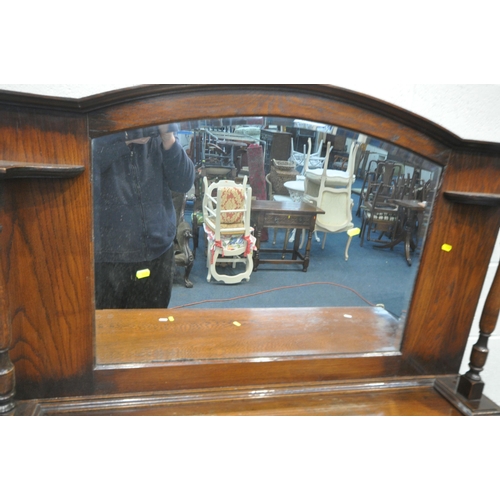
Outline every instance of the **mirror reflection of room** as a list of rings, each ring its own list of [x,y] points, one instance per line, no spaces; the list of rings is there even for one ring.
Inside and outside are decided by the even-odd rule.
[[[93,140],[96,260],[96,294],[98,309],[166,308],[165,301],[154,304],[139,302],[147,295],[140,290],[159,276],[152,290],[167,287],[168,308],[382,307],[396,319],[403,321],[408,308],[440,175],[440,168],[415,154],[358,133],[329,125],[300,120],[265,117],[250,117],[184,123],[166,126],[163,130],[175,144],[175,155],[164,149],[166,139],[156,126]],[[136,256],[124,272],[116,270],[122,262],[104,262],[103,237],[113,246],[112,257],[127,252]],[[107,276],[108,287],[124,289],[122,303],[104,302],[101,276]],[[154,265],[161,247],[164,256],[166,247],[171,258]],[[157,252],[147,252],[147,242],[159,247]],[[172,157],[181,162],[170,165]],[[128,297],[139,294],[140,301]]]

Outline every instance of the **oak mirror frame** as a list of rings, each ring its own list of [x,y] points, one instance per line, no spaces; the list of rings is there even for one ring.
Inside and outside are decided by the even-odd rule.
[[[239,117],[268,116],[286,119],[299,119],[319,123],[330,124],[389,143],[426,159],[432,164],[444,167],[449,159],[450,151],[435,140],[398,121],[351,103],[347,100],[331,98],[327,86],[315,85],[270,86],[235,85],[190,86],[163,89],[163,94],[108,107],[89,117],[91,138],[121,131],[148,127],[165,123],[179,123]],[[346,366],[353,370],[358,363],[366,367],[366,374],[382,374],[388,369],[393,370],[400,365],[402,357],[401,350],[395,349],[385,352],[363,351],[362,347],[357,353],[331,355],[329,377],[334,371],[338,377],[346,376]],[[125,371],[127,366],[147,363],[147,354],[122,363],[124,367],[115,366],[120,362],[105,362],[96,366],[100,374],[115,370]],[[211,373],[221,361],[217,356],[207,361],[205,369]],[[177,373],[183,372],[181,363],[170,363],[171,373],[178,384]],[[297,362],[293,356],[289,358],[285,354],[282,366],[285,371]],[[252,380],[251,372],[258,373],[262,370],[252,370],[240,363],[241,374],[248,374],[248,380]],[[310,367],[326,362],[312,355],[310,359]],[[264,366],[266,359],[255,359],[254,366]],[[265,376],[280,378],[279,370]],[[407,323],[412,329],[411,307]],[[182,384],[189,387],[189,381],[184,377]],[[152,372],[160,368],[156,366],[147,368]],[[416,292],[418,297],[419,281],[417,277]],[[212,325],[214,334],[219,325]],[[200,361],[195,359],[198,369]],[[425,249],[422,258],[425,263]],[[309,322],[306,315],[304,323]]]
[[[176,279],[168,312],[141,314],[144,328],[155,329],[145,341],[133,332],[137,327],[132,320],[127,328],[125,317],[132,318],[126,311],[100,310],[96,311],[96,362],[103,365],[129,364],[137,361],[152,362],[207,361],[211,359],[252,359],[320,355],[350,355],[371,352],[399,352],[408,308],[427,229],[431,220],[433,204],[440,182],[441,168],[425,159],[384,142],[333,125],[286,118],[237,116],[231,118],[180,123],[175,126],[177,140],[192,159],[198,173],[187,204],[185,218],[191,225],[198,258],[194,265],[195,286],[186,290],[182,279]],[[248,150],[250,146],[263,153],[259,158],[270,186],[275,177],[271,168],[271,157],[296,165],[293,175],[303,172],[308,146],[313,153],[305,167],[317,177],[326,163],[330,169],[346,170],[352,145],[358,144],[360,149],[354,169],[355,187],[368,189],[370,174],[387,161],[390,175],[383,181],[394,186],[384,196],[392,198],[385,216],[395,219],[408,213],[396,203],[407,203],[414,226],[420,229],[410,237],[417,248],[405,248],[405,224],[401,223],[391,240],[388,230],[362,231],[363,206],[359,191],[345,198],[354,214],[350,228],[361,231],[360,238],[355,231],[348,249],[352,257],[350,265],[345,262],[344,247],[348,240],[347,229],[337,235],[329,235],[325,252],[321,233],[312,237],[311,264],[307,273],[300,272],[302,264],[290,264],[284,273],[282,266],[268,263],[250,276],[254,287],[206,284],[206,252],[202,222],[203,176],[208,175],[210,182],[228,176],[232,179],[250,178],[254,187],[259,185],[249,170]],[[277,294],[283,310],[274,309],[272,313],[282,315],[281,329],[275,328],[267,337],[256,324],[254,337],[231,327],[230,314],[236,321],[241,313],[230,309],[253,309],[252,316],[266,315],[272,295]],[[208,307],[222,319],[217,336],[198,331],[187,332],[187,324],[203,322],[203,309]],[[97,215],[104,203],[94,187],[94,234],[107,235],[114,226]],[[283,248],[285,229],[272,232],[261,246],[261,252]],[[182,335],[176,335],[171,321],[179,310],[190,307]],[[94,152],[102,148],[100,138],[93,140],[93,185],[100,184],[101,175]],[[129,343],[133,334],[136,345],[134,352],[127,355],[115,345],[120,342]],[[127,131],[127,137],[155,135],[159,130],[152,129]],[[121,175],[122,170],[112,174],[103,164],[102,180]],[[355,323],[358,330],[362,322],[371,334],[350,333]],[[267,199],[269,192],[253,189],[259,200]],[[119,251],[117,238],[108,238],[113,251]],[[130,334],[119,334],[111,325],[117,323]],[[330,309],[324,312],[324,326],[319,320],[318,308]],[[117,134],[115,140],[125,142],[125,134]],[[285,186],[277,186],[281,194],[289,194]],[[225,268],[222,273],[241,272]],[[309,294],[314,287],[322,292]],[[140,196],[147,198],[148,194],[142,190]],[[328,143],[332,148],[327,157]],[[386,247],[378,250],[373,245]],[[380,237],[380,243],[372,242]]]
[[[3,96],[2,124],[9,139],[22,129],[23,141],[16,139],[1,143],[9,161],[53,164],[42,175],[53,176],[55,171],[78,170],[78,176],[70,180],[39,179],[6,181],[2,188],[5,198],[6,221],[1,235],[2,249],[14,249],[3,262],[2,288],[7,290],[13,338],[10,356],[15,367],[19,395],[23,398],[93,394],[119,394],[139,392],[296,383],[367,380],[421,376],[430,377],[458,373],[497,236],[499,219],[498,211],[481,202],[484,194],[500,192],[500,146],[463,140],[435,124],[406,111],[364,95],[328,85],[312,84],[169,85],[163,84],[136,87],[71,102]],[[118,132],[169,123],[237,117],[268,116],[330,124],[391,144],[439,166],[443,171],[407,317],[402,345],[399,350],[245,360],[227,359],[187,362],[150,362],[147,356],[121,365],[97,363],[93,273],[92,214],[91,140]],[[198,323],[202,332],[216,332],[219,324],[212,318]],[[56,228],[57,232],[40,232],[39,221]],[[10,264],[33,266],[21,270],[5,271]],[[277,319],[271,309],[264,329]],[[134,344],[120,346],[121,350],[134,351]],[[451,253],[441,250],[446,243],[454,249]],[[354,331],[353,338],[364,334]],[[479,199],[479,207],[470,202]]]

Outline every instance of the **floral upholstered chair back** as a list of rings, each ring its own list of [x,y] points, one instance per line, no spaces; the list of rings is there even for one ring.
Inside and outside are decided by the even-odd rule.
[[[224,227],[239,226],[241,227],[244,222],[245,215],[246,201],[245,191],[242,187],[229,186],[231,187],[224,187],[220,188],[221,219],[221,223]]]
[[[221,235],[239,234],[248,235],[251,230],[250,225],[251,203],[252,190],[248,183],[246,176],[241,185],[234,181],[224,180],[219,181],[208,186],[208,182],[205,178],[205,191],[203,207],[204,213],[204,221],[207,228],[215,234],[219,239]]]

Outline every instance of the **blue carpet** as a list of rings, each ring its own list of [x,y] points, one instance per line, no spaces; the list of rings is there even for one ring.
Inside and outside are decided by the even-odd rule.
[[[328,235],[325,249],[313,238],[309,269],[304,273],[301,265],[286,265],[276,266],[265,264],[252,274],[250,281],[234,285],[212,282],[208,284],[203,229],[200,233],[200,243],[191,277],[194,289],[186,289],[180,280],[184,269],[179,269],[172,295],[171,308],[187,306],[194,308],[257,308],[366,306],[382,304],[390,313],[399,318],[408,307],[419,265],[420,249],[413,254],[413,266],[409,268],[404,255],[404,244],[399,244],[394,250],[377,248],[366,240],[362,248],[358,237],[353,238],[349,253],[349,261],[345,262],[344,253],[347,237],[346,233]],[[276,248],[282,248],[285,230],[281,229],[278,233]],[[356,227],[361,227],[361,220],[354,215],[353,221]],[[356,212],[358,197],[354,196],[355,206],[352,214]],[[262,246],[272,248],[272,240]],[[191,214],[186,211],[186,219],[190,220]],[[271,240],[273,235],[272,229],[269,236]]]

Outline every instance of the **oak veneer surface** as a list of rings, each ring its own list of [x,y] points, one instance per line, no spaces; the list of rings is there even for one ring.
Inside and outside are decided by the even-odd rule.
[[[4,227],[0,237],[0,260],[5,289],[8,294],[9,316],[12,327],[12,341],[10,356],[15,366],[16,390],[18,397],[38,397],[64,394],[67,386],[73,386],[73,390],[67,394],[76,394],[75,387],[81,392],[91,379],[93,362],[92,332],[93,326],[92,284],[93,280],[91,245],[92,238],[91,207],[90,154],[85,117],[69,113],[53,113],[46,110],[0,106],[0,160],[14,164],[49,165],[64,172],[70,165],[83,174],[78,177],[69,179],[12,179],[0,181],[1,223]]]
[[[449,151],[443,148],[441,143],[423,132],[414,130],[402,120],[391,118],[390,113],[380,114],[374,111],[374,99],[370,100],[371,105],[365,101],[361,106],[343,99],[336,99],[336,91],[328,85],[217,85],[181,85],[167,90],[164,94],[152,95],[138,101],[132,100],[126,103],[114,103],[104,109],[90,112],[90,132],[93,137],[131,128],[139,128],[147,125],[212,118],[228,118],[236,116],[270,116],[308,119],[315,122],[332,124],[351,130],[355,130],[375,138],[382,138],[402,147],[415,151],[432,160],[444,165],[448,159]],[[445,130],[433,125],[433,131],[439,132]],[[410,118],[411,113],[405,113],[406,118]],[[451,137],[450,132],[444,131],[447,136]]]
[[[402,340],[398,322],[382,308],[305,308],[296,309],[164,310],[151,310],[135,311],[114,310],[96,311],[96,360],[98,365],[129,364],[138,364],[190,360],[211,360],[267,358],[398,351]]]
[[[4,229],[0,236],[2,284],[8,297],[7,307],[12,329],[10,357],[14,363],[18,398],[88,395],[95,389],[91,380],[97,380],[101,391],[142,391],[168,383],[173,388],[184,388],[187,371],[160,366],[146,376],[144,370],[124,369],[122,364],[111,370],[94,370],[94,335],[90,137],[125,129],[188,119],[240,116],[270,115],[330,123],[392,143],[446,167],[430,225],[407,322],[402,352],[405,362],[402,370],[398,359],[390,353],[377,359],[361,356],[335,360],[335,366],[326,354],[293,369],[294,360],[267,364],[258,374],[261,379],[290,381],[315,380],[326,375],[330,379],[404,375],[416,372],[428,375],[453,374],[458,372],[498,231],[500,216],[496,207],[459,206],[444,198],[443,191],[479,194],[500,194],[500,147],[463,141],[427,121],[393,107],[365,97],[315,84],[246,85],[162,85],[116,95],[69,106],[21,99],[17,105],[0,95],[0,158],[7,162],[53,165],[79,165],[85,168],[84,174],[74,179],[17,179],[0,182],[0,205]],[[249,363],[238,363],[226,368],[231,372],[231,380],[248,385]],[[287,345],[269,340],[263,351],[281,352]],[[217,346],[200,345],[198,351],[218,356]],[[313,351],[325,349],[326,335],[319,344],[307,347]],[[213,382],[200,378],[189,382],[200,387]],[[245,355],[242,345],[251,346],[247,341],[235,349],[234,355]],[[452,245],[454,250],[447,254],[440,249],[444,243]],[[118,355],[131,354],[130,345]],[[298,332],[296,340],[306,341]]]
[[[444,176],[442,189],[433,214],[432,228],[429,232],[422,257],[414,295],[408,317],[407,330],[403,344],[405,355],[421,373],[458,373],[469,334],[500,226],[500,211],[496,206],[468,205],[447,200],[443,193],[447,191],[466,191],[474,193],[500,193],[500,158],[483,154],[453,154]],[[451,253],[442,251],[443,244],[452,245]]]
[[[47,401],[19,407],[19,414],[34,414],[44,416],[70,415],[81,416],[461,416],[460,412],[436,392],[431,384],[422,386],[386,388],[382,389],[372,388],[346,390],[325,386],[313,386],[285,388],[263,387],[245,390],[212,391],[184,393],[177,392],[161,395],[130,395],[123,399],[103,398]]]

